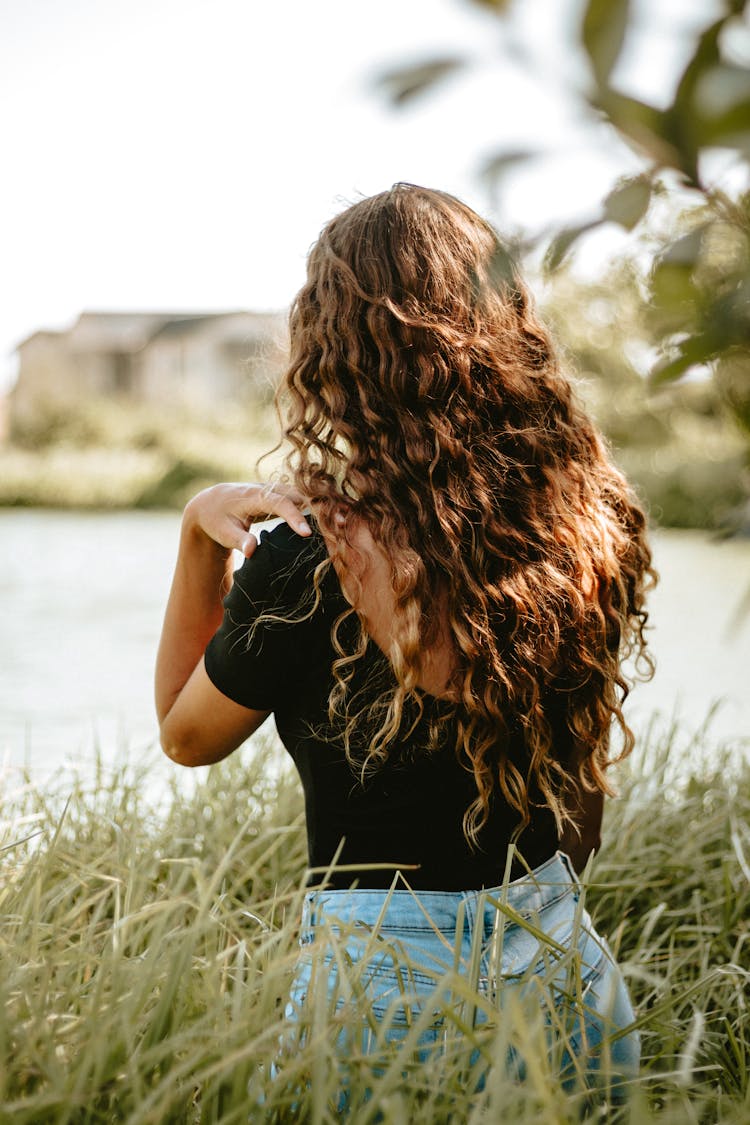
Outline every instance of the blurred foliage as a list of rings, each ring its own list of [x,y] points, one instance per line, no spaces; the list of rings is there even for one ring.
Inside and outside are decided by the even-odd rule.
[[[227,411],[223,423],[173,411],[168,412],[129,400],[90,397],[83,401],[34,413],[33,420],[13,427],[10,443],[0,448],[0,505],[87,508],[181,508],[195,492],[219,479],[261,479],[279,464],[279,455],[257,462],[276,443],[277,427],[273,410],[267,405]]]
[[[563,267],[549,277],[541,302],[543,317],[552,330],[565,367],[576,370],[579,395],[609,440],[618,463],[634,483],[654,521],[663,525],[719,530],[732,523],[733,513],[743,500],[743,462],[746,442],[728,416],[717,381],[704,378],[650,386],[643,376],[657,350],[656,333],[649,317],[644,315],[642,272],[634,261],[623,258],[603,277],[585,282]]]
[[[630,231],[643,232],[658,197],[679,201],[680,221],[645,245],[650,259],[641,300],[648,312],[651,341],[648,376],[654,388],[680,382],[697,368],[708,367],[718,395],[745,435],[746,463],[750,450],[750,192],[743,190],[734,197],[705,181],[705,157],[719,149],[729,153],[746,181],[750,165],[750,24],[746,0],[726,0],[706,6],[707,24],[699,35],[665,109],[618,91],[611,78],[630,32],[640,23],[629,0],[585,0],[576,34],[590,70],[587,88],[571,87],[568,94],[591,122],[605,120],[642,158],[643,170],[616,183],[595,214],[557,232],[546,247],[545,264],[548,274],[560,269],[582,235],[608,222]],[[383,89],[397,105],[467,64],[456,56],[448,60],[424,60],[388,74]],[[499,178],[538,153],[532,149],[494,153],[484,169],[489,178]],[[472,1],[495,10],[502,24],[512,4]],[[539,240],[530,239],[520,247],[520,253],[536,249]],[[734,491],[741,495],[741,470]]]

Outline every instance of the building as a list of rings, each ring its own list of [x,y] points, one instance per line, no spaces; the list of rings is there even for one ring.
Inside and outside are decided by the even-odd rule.
[[[205,314],[166,313],[86,312],[66,331],[37,331],[18,346],[18,378],[9,398],[11,428],[33,425],[40,417],[72,408],[84,400],[101,397],[174,409],[178,413],[209,417],[226,409],[228,402],[243,404],[270,399],[286,358],[286,317],[282,314],[237,311]]]

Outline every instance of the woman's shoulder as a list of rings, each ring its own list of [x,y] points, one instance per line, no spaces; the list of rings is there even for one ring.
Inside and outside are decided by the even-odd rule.
[[[299,535],[287,522],[280,522],[272,528],[261,530],[256,550],[235,574],[235,584],[239,584],[246,592],[267,603],[290,604],[297,602],[314,589],[318,568],[329,559],[325,542],[316,523],[311,519],[312,534],[308,536]],[[327,577],[328,568],[320,575],[321,581]],[[324,581],[324,588],[330,587],[330,581]]]
[[[283,571],[291,566],[296,568],[308,565],[316,566],[327,558],[327,551],[324,539],[316,521],[306,512],[311,528],[311,535],[301,535],[286,522],[281,521],[271,528],[264,529],[260,532],[257,549],[253,557],[260,555],[271,571]]]

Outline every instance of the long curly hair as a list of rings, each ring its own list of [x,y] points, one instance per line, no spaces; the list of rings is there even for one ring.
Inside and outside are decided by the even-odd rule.
[[[344,742],[348,757],[364,771],[382,764],[397,737],[423,713],[423,695],[417,687],[423,653],[447,618],[454,667],[446,697],[452,710],[458,758],[475,776],[477,796],[464,815],[464,835],[475,845],[497,788],[519,815],[518,832],[531,821],[533,806],[549,805],[561,831],[583,791],[612,793],[606,769],[631,751],[634,739],[621,709],[629,688],[621,662],[634,654],[651,671],[645,636],[644,591],[654,577],[642,509],[591,420],[577,403],[527,292],[491,226],[454,196],[409,184],[399,185],[358,202],[328,223],[309,255],[307,280],[292,306],[290,364],[278,393],[291,480],[311,502],[330,543],[333,565],[352,544],[354,523],[365,524],[390,561],[395,603],[392,688],[362,709],[350,685],[368,640],[362,620],[356,645],[344,646],[338,619],[333,631],[337,654],[328,713],[345,717]],[[613,719],[623,733],[617,753],[609,747]],[[356,733],[367,729],[365,757]]]

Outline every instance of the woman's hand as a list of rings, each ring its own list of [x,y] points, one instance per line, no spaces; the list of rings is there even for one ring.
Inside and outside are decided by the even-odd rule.
[[[223,483],[203,490],[190,500],[183,515],[179,550],[157,657],[155,695],[163,745],[175,760],[192,765],[218,760],[230,752],[266,717],[265,713],[249,711],[221,695],[208,678],[202,660],[205,647],[223,619],[222,597],[232,585],[232,550],[237,549],[249,558],[255,550],[258,540],[249,532],[253,522],[279,515],[301,536],[312,533],[302,514],[304,498],[291,488],[270,485]]]
[[[209,539],[227,551],[235,549],[250,558],[257,546],[257,538],[250,532],[251,524],[277,516],[283,518],[299,535],[308,536],[312,531],[301,513],[306,499],[293,488],[281,485],[233,483],[219,483],[200,492],[187,503],[184,515],[185,523],[193,530],[201,532]]]

